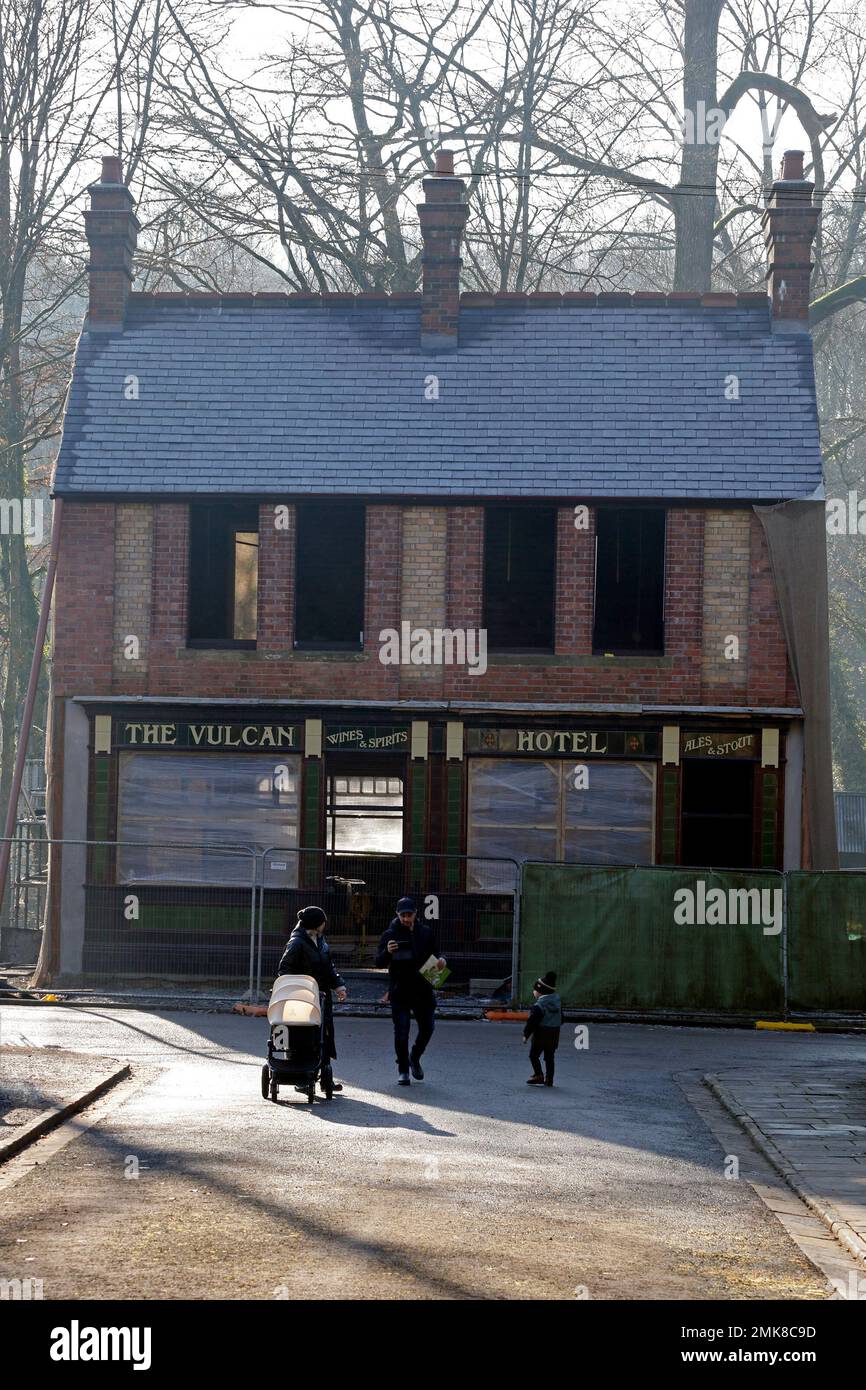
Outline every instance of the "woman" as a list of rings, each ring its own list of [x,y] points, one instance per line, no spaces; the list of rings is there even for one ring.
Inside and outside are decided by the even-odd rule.
[[[325,997],[325,1009],[323,1021],[323,1061],[336,1058],[331,992],[335,990],[338,1002],[343,1003],[347,996],[346,988],[331,959],[324,935],[327,925],[326,914],[318,906],[308,906],[298,911],[298,918],[278,965],[278,976],[287,974],[313,976]],[[342,1085],[333,1083],[333,1091],[343,1090]],[[320,1087],[324,1092],[325,1086],[320,1076]]]

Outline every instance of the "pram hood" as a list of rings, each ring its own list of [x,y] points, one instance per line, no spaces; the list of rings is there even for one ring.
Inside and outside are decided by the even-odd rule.
[[[282,975],[275,981],[269,1002],[267,1015],[269,1025],[286,1024],[293,1026],[320,1027],[322,1020],[319,987],[314,977],[303,975]]]

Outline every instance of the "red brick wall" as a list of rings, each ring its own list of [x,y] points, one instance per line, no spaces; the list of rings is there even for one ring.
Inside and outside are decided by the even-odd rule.
[[[558,655],[572,655],[585,654],[591,651],[593,623],[592,597],[594,589],[595,546],[596,533],[595,510],[583,507],[579,520],[587,519],[587,526],[575,526],[576,515],[574,506],[557,509],[557,590],[555,650]]]
[[[295,543],[295,509],[292,505],[267,503],[260,506],[259,517],[257,645],[261,652],[284,651],[291,648],[293,638]]]
[[[56,697],[110,692],[112,684],[114,545],[115,508],[113,504],[88,504],[64,501],[53,617],[53,692]]]
[[[450,628],[481,629],[483,617],[483,565],[484,507],[466,505],[448,508],[448,545],[447,621]],[[468,677],[465,671],[455,667],[447,667],[444,672],[443,698],[474,697],[474,687],[483,684],[487,677]]]
[[[161,503],[154,507],[153,572],[151,627],[151,671],[159,671],[162,662],[171,662],[178,647],[186,643],[187,614],[189,509],[185,504]]]
[[[751,517],[751,538],[748,702],[755,705],[784,706],[789,700],[789,674],[786,648],[764,532],[758,517],[753,513]],[[791,704],[798,704],[791,680]]]
[[[293,531],[275,531],[271,504],[262,507],[260,538],[260,647],[256,652],[186,650],[188,510],[184,504],[162,503],[155,506],[150,654],[146,686],[112,671],[114,512],[112,504],[66,503],[58,580],[54,675],[57,694],[188,695],[202,698],[397,699],[401,691],[400,669],[379,662],[379,631],[400,625],[402,546],[401,510],[395,505],[368,508],[365,651],[357,654],[301,655],[292,652]],[[672,507],[668,519],[666,587],[666,652],[664,658],[600,658],[591,656],[594,546],[594,529],[575,529],[573,506],[559,508],[557,540],[559,589],[555,656],[498,662],[493,656],[485,676],[472,676],[457,667],[444,668],[445,698],[559,702],[636,702],[698,705],[701,701],[701,658],[703,511]],[[748,701],[756,706],[795,703],[762,528],[752,519]],[[478,629],[482,622],[483,508],[473,505],[448,507],[448,626]]]

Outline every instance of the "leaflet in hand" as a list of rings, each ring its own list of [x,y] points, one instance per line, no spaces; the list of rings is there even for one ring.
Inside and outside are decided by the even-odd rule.
[[[435,988],[439,988],[451,973],[447,966],[443,967],[440,971],[437,958],[431,954],[431,955],[425,963],[420,969],[420,974]]]

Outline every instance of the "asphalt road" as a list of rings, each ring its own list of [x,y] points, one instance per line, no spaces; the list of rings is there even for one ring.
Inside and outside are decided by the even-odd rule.
[[[529,1088],[526,1055],[516,1023],[440,1022],[425,1061],[426,1081],[398,1089],[388,1021],[338,1018],[338,1076],[347,1086],[341,1097],[310,1106],[290,1089],[278,1106],[260,1099],[260,1071],[267,1024],[239,1016],[4,1006],[2,1041],[76,1049],[131,1061],[134,1078],[114,1093],[102,1119],[0,1190],[0,1276],[43,1278],[45,1298],[106,1299],[233,1298],[492,1299],[824,1299],[826,1284],[746,1181],[726,1180],[723,1150],[684,1096],[674,1074],[757,1065],[866,1062],[866,1037],[591,1024],[588,1050],[576,1050],[565,1027],[555,1089]]]

